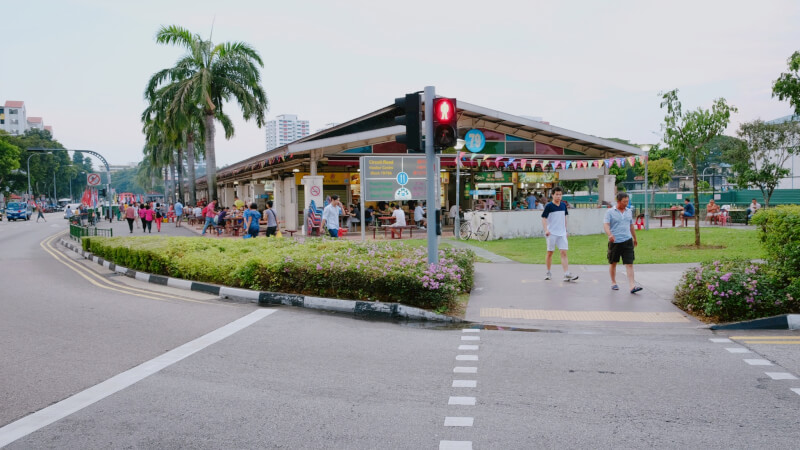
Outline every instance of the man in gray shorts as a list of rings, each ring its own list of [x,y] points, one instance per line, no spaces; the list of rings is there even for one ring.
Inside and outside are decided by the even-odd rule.
[[[617,202],[616,206],[607,210],[604,219],[604,229],[608,239],[608,251],[607,256],[610,266],[610,275],[612,283],[611,290],[619,290],[616,280],[616,266],[621,258],[625,266],[631,294],[635,294],[643,289],[635,284],[633,264],[635,258],[634,249],[638,244],[635,232],[634,223],[631,211],[627,208],[629,201],[628,193],[621,192],[616,195]]]

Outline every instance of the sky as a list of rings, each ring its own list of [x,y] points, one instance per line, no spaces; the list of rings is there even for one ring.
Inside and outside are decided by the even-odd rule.
[[[270,0],[266,1],[146,0],[115,2],[91,0],[30,0],[3,6],[0,24],[5,42],[0,47],[0,101],[25,100],[28,116],[42,116],[65,148],[97,150],[113,165],[141,161],[144,140],[140,122],[145,84],[152,74],[175,63],[184,52],[180,47],[156,44],[154,37],[160,26],[178,25],[215,42],[243,41],[252,45],[263,57],[262,84],[269,98],[268,120],[280,114],[297,114],[316,130],[331,122],[344,122],[388,105],[401,95],[435,85],[438,94],[512,114],[541,117],[555,126],[602,137],[620,137],[636,143],[658,143],[665,112],[660,107],[660,92],[677,88],[684,109],[707,108],[720,96],[739,109],[726,133],[734,135],[740,123],[760,119],[768,120],[791,114],[790,104],[771,97],[771,84],[787,67],[787,58],[800,47],[800,3],[796,0],[691,0],[656,1],[644,0],[478,1],[408,0],[402,2]],[[234,119],[235,136],[227,142],[219,131],[216,142],[218,166],[231,164],[265,151],[265,132],[252,121],[245,123],[236,104],[226,104],[223,110]]]

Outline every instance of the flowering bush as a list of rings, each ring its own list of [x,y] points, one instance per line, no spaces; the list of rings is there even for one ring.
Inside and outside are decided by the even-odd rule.
[[[362,243],[344,240],[314,239],[303,243],[290,239],[219,240],[173,237],[167,238],[149,237],[84,238],[84,249],[117,264],[137,270],[180,278],[258,290],[351,299],[388,301],[434,309],[447,307],[459,293],[471,291],[474,277],[474,253],[469,250],[447,248],[439,251],[439,265],[427,265],[427,250],[400,243]]]
[[[800,311],[800,298],[792,287],[778,281],[774,273],[770,272],[766,264],[759,264],[744,260],[725,260],[702,264],[699,268],[690,269],[685,273],[676,289],[675,304],[688,312],[724,321],[743,320],[770,316],[784,313]]]

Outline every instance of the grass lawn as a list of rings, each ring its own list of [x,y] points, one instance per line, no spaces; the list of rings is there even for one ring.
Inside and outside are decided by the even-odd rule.
[[[688,263],[711,261],[722,258],[740,258],[757,259],[765,257],[756,230],[727,228],[701,228],[701,244],[725,247],[717,249],[703,249],[681,248],[681,246],[694,243],[694,228],[672,228],[665,229],[638,230],[637,235],[639,244],[636,249],[636,264]],[[492,252],[522,263],[535,264],[545,264],[546,244],[544,238],[521,238],[483,242],[469,240],[469,244],[481,247]],[[607,238],[605,234],[583,236],[569,236],[569,264],[581,264],[602,265],[606,264]],[[559,252],[555,251],[553,259],[555,265],[560,263]]]

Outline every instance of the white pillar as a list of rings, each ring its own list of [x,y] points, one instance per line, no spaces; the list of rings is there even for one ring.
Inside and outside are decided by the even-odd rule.
[[[304,218],[308,215],[308,211],[311,201],[313,200],[318,209],[323,207],[324,196],[323,189],[323,176],[315,176],[309,175],[303,177],[302,182],[304,193],[304,203],[303,208],[304,214]],[[306,228],[305,218],[302,227],[302,234],[307,236],[308,232]]]
[[[293,176],[276,183],[276,197],[277,195],[277,185],[282,183],[282,195],[284,208],[282,213],[284,216],[285,229],[289,229],[298,230],[298,216],[297,187],[295,183],[295,179]]]
[[[613,175],[600,175],[598,178],[598,203],[607,202],[611,205],[616,205],[616,177]]]

